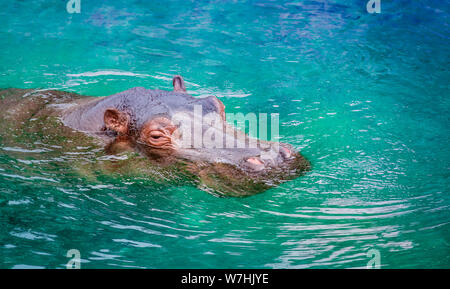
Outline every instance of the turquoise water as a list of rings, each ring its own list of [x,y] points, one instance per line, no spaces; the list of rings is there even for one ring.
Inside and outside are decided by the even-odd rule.
[[[65,1],[1,1],[0,12],[0,87],[57,89],[95,96],[109,95],[135,86],[170,89],[170,77],[175,74],[184,75],[189,93],[197,96],[216,94],[230,112],[279,113],[281,140],[295,146],[312,162],[312,170],[306,175],[260,194],[246,198],[219,198],[190,186],[160,186],[144,181],[104,174],[100,183],[70,176],[62,151],[50,147],[42,152],[8,148],[0,142],[0,268],[66,268],[68,249],[79,249],[84,268],[362,268],[370,259],[366,254],[371,248],[380,251],[381,268],[450,268],[449,195],[449,93],[450,33],[448,24],[450,5],[446,0],[382,1],[382,14],[368,14],[363,0],[333,1],[126,1],[82,1],[81,14],[67,14]]]

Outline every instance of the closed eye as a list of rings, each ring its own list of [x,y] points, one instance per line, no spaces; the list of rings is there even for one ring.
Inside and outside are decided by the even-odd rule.
[[[153,131],[150,133],[150,137],[154,139],[158,139],[166,135],[163,132],[159,131]]]

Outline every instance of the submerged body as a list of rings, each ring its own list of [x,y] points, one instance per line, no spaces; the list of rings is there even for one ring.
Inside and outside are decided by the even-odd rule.
[[[107,97],[88,97],[60,91],[38,91],[11,89],[1,91],[0,107],[4,110],[0,134],[2,143],[31,141],[21,138],[26,131],[32,130],[36,142],[48,141],[64,150],[75,146],[80,147],[91,146],[107,155],[117,155],[136,151],[140,156],[139,161],[114,159],[109,165],[108,171],[120,171],[120,166],[125,166],[127,172],[137,171],[143,174],[150,167],[154,168],[151,178],[157,180],[163,170],[176,179],[181,175],[186,179],[193,180],[201,188],[212,193],[218,193],[222,195],[241,196],[250,195],[261,192],[284,181],[297,177],[310,168],[308,161],[289,145],[253,139],[228,124],[225,119],[224,105],[214,96],[198,99],[187,94],[183,79],[176,75],[173,80],[174,90],[170,91],[135,88]],[[213,136],[208,144],[205,140],[205,134]],[[202,118],[214,119],[212,122],[203,122]],[[249,145],[253,140],[254,146]]]

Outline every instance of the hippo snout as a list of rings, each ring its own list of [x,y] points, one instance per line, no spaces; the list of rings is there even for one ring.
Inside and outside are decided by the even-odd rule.
[[[254,172],[259,172],[265,170],[286,166],[288,166],[290,161],[294,160],[297,153],[290,145],[282,143],[278,143],[273,145],[268,149],[262,151],[260,155],[256,156],[252,156],[245,159],[243,166],[247,169]]]

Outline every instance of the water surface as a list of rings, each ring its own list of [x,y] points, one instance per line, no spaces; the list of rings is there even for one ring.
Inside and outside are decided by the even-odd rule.
[[[382,1],[382,13],[370,15],[365,9],[366,1],[137,1],[82,1],[82,14],[67,14],[64,1],[36,0],[31,2],[2,1],[0,13],[0,87],[64,90],[92,96],[106,96],[135,86],[170,89],[172,74],[184,75],[189,93],[198,96],[217,95],[230,112],[279,113],[281,141],[291,143],[312,162],[312,170],[306,175],[260,194],[246,198],[219,198],[189,185],[159,185],[143,178],[127,178],[112,174],[95,173],[95,178],[75,176],[68,160],[89,158],[94,152],[82,147],[67,152],[58,147],[25,142],[12,147],[0,139],[0,268],[64,268],[68,260],[66,254],[69,249],[79,249],[83,268],[357,268],[367,266],[369,249],[380,250],[382,268],[450,268],[449,198],[449,65],[450,61],[448,21],[450,6],[446,0]]]

